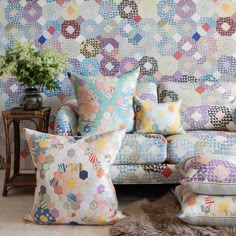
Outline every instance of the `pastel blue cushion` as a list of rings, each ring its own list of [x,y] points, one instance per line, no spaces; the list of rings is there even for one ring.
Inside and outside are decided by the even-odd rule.
[[[72,73],[70,77],[75,93],[77,99],[79,112],[78,125],[78,132],[82,135],[92,134],[104,132],[115,129],[126,128],[128,132],[133,131],[134,123],[134,119],[133,98],[139,73],[139,68],[116,77],[111,77],[105,76],[97,77],[83,76]]]

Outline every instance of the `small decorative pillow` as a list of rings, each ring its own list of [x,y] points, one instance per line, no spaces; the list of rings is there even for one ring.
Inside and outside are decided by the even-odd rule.
[[[183,176],[185,178],[181,180],[181,184],[190,188],[194,192],[203,194],[224,195],[236,195],[236,156],[231,156],[216,154],[202,154],[197,156],[191,157],[181,162],[177,167],[177,168]]]
[[[60,136],[43,133],[28,129],[24,129],[25,135],[33,160],[34,165],[37,169],[37,186],[35,190],[35,194],[34,205],[31,212],[32,219],[31,220],[39,224],[105,224],[112,223],[123,216],[118,210],[118,204],[114,187],[111,180],[110,171],[110,166],[114,161],[121,145],[125,133],[125,129],[107,132],[102,134],[91,136],[87,136],[80,139],[69,136]]]
[[[136,115],[136,132],[141,133],[157,133],[165,135],[170,135],[183,133],[185,132],[182,127],[181,124],[180,111],[181,101],[165,103],[156,104],[149,100],[142,100],[135,96],[134,99],[135,103]]]
[[[220,195],[222,196],[207,195],[203,195],[194,193],[188,188],[184,186],[180,185],[175,188],[174,193],[178,199],[181,205],[181,211],[177,215],[178,218],[183,221],[190,224],[197,225],[220,226],[231,226],[236,225],[236,196],[228,196]]]
[[[236,131],[236,118],[233,114],[235,108],[232,108],[224,106],[218,106],[202,105],[200,106],[182,106],[182,110],[181,114],[182,120],[182,124],[185,130],[219,130]]]
[[[70,79],[73,85],[78,104],[79,111],[78,126],[78,132],[82,135],[99,133],[121,128],[126,128],[128,132],[132,131],[134,126],[134,120],[133,97],[135,90],[139,73],[139,68],[124,74],[119,77],[93,77],[78,75],[71,73]]]

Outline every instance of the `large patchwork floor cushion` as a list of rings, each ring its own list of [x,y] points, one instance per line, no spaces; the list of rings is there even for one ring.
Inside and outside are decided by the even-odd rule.
[[[126,128],[128,132],[133,131],[134,125],[133,95],[134,95],[139,74],[139,68],[138,68],[117,77],[101,76],[94,77],[78,75],[74,73],[71,73],[70,79],[73,85],[78,104],[79,115],[78,120],[78,132],[82,135],[99,133],[115,129]]]
[[[181,101],[165,103],[156,104],[149,100],[143,100],[136,96],[134,96],[136,116],[136,132],[141,133],[149,133],[147,134],[156,133],[166,135],[180,134],[185,132],[182,127],[181,123],[181,119],[180,112]]]
[[[177,164],[183,160],[196,155],[206,153],[230,155],[236,156],[236,133],[232,132],[222,131],[188,131],[184,134],[174,135],[166,137],[168,143],[167,148],[167,160],[169,163],[173,163]]]
[[[236,195],[236,156],[230,156],[215,154],[202,154],[187,159],[183,161],[177,166],[177,170],[183,175],[183,179],[181,181],[182,185],[186,186],[194,192],[202,194],[219,195]]]
[[[163,163],[161,164],[126,164],[112,165],[111,170],[111,176],[113,184],[174,184],[179,183],[182,178],[182,176],[180,172],[176,170],[176,165]]]
[[[174,192],[178,199],[181,205],[181,211],[177,215],[178,218],[187,223],[197,225],[222,226],[231,226],[236,225],[236,195],[228,196],[223,195],[219,196],[209,195],[205,195],[194,193],[187,187],[180,185],[176,187]]]
[[[131,134],[127,133],[124,138],[120,149],[114,162],[114,165],[125,164],[160,164],[165,162],[166,158],[167,142],[165,137],[161,135],[157,134],[143,134],[133,133]]]
[[[111,180],[110,172],[110,168],[114,161],[121,145],[126,129],[106,132],[102,134],[90,136],[86,136],[80,139],[69,136],[60,136],[43,133],[28,129],[24,129],[25,135],[33,160],[34,165],[37,170],[37,185],[35,192],[34,204],[31,213],[34,222],[41,224],[104,224],[111,223],[123,216],[118,210],[118,204],[114,187]]]

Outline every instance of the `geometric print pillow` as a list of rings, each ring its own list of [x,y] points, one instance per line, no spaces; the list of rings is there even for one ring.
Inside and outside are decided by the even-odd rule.
[[[235,113],[236,109],[231,108],[224,106],[218,106],[203,105],[199,106],[183,106],[181,112],[182,124],[185,130],[215,130],[236,131],[236,117],[234,113]]]
[[[181,180],[181,184],[189,188],[194,192],[202,194],[221,195],[236,195],[236,156],[231,156],[216,154],[202,154],[195,156],[191,157],[181,162],[177,167],[178,171],[183,175],[183,179]]]
[[[98,76],[95,77],[78,75],[73,73],[69,76],[74,89],[78,105],[79,112],[78,125],[78,133],[81,135],[100,133],[116,129],[126,128],[128,133],[134,129],[134,119],[133,98],[139,74],[139,68],[135,69],[119,76],[120,77]]]
[[[115,189],[112,183],[110,173],[110,168],[115,159],[121,145],[125,133],[125,129],[113,131],[91,136],[85,136],[80,139],[70,136],[59,136],[40,132],[28,129],[24,129],[25,136],[31,153],[34,165],[37,170],[36,176],[37,182],[33,207],[31,211],[31,217],[27,219],[40,224],[109,224],[121,218],[122,214],[118,210],[118,204]]]
[[[175,188],[174,192],[181,206],[181,211],[177,214],[177,218],[189,224],[198,225],[215,226],[219,227],[220,226],[236,226],[236,200],[235,202],[236,196],[234,195],[230,196],[226,196],[223,194],[219,196],[214,195],[210,194],[201,194],[195,193],[187,187],[182,185],[179,185]],[[221,234],[215,233],[209,233],[204,234],[205,235],[219,235]],[[222,235],[231,235],[227,233]],[[232,235],[235,235],[233,232]]]

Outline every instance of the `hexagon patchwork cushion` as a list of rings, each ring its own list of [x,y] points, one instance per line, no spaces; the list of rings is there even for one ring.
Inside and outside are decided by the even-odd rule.
[[[74,89],[78,104],[79,115],[78,122],[78,132],[82,135],[100,133],[115,129],[125,128],[129,131],[133,131],[134,125],[134,120],[133,97],[136,88],[137,80],[139,73],[139,68],[138,68],[117,77],[107,76],[101,76],[95,77],[78,75],[74,73],[71,73],[70,79]]]
[[[110,166],[114,161],[119,150],[126,130],[122,129],[91,136],[85,136],[81,138],[69,136],[59,136],[40,132],[28,129],[24,129],[25,135],[32,157],[34,165],[37,169],[37,186],[35,190],[35,195],[34,204],[31,213],[31,220],[39,224],[101,224],[112,223],[123,216],[118,210],[118,204],[115,190],[110,177]]]

